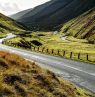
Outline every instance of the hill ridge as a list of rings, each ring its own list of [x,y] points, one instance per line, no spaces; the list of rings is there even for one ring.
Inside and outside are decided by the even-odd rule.
[[[48,2],[38,6],[33,9],[27,13],[23,15],[23,16],[16,20],[23,23],[31,29],[34,30],[57,30],[53,28],[55,28],[55,27],[60,25],[61,24],[65,23],[74,18],[82,14],[88,10],[94,7],[95,5],[95,0],[82,0],[84,1],[80,0],[52,0]]]

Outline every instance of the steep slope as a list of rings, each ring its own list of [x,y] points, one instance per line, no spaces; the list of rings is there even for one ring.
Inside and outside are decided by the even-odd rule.
[[[0,13],[0,33],[6,33],[12,31],[20,31],[28,29],[23,25],[20,23],[19,23],[12,19]]]
[[[95,6],[94,8],[88,11],[82,15],[70,21],[63,25],[62,30],[61,28],[61,33],[66,33],[66,35],[70,35],[76,37],[76,38],[80,38],[84,39],[85,38],[89,40],[89,42],[94,43],[95,43]]]
[[[10,16],[8,16],[16,20],[23,16],[25,14],[32,10],[33,9],[28,9],[17,13]]]
[[[8,53],[6,52],[0,51],[0,97],[95,97],[94,94],[92,94],[78,87],[63,79],[58,77],[51,72],[47,70],[45,70],[41,68],[33,62],[30,62],[17,55]]]
[[[22,22],[23,23],[32,29],[41,30],[51,30],[57,26],[68,21],[73,18],[80,15],[81,14],[86,11],[90,9],[95,6],[95,0],[52,0],[48,2],[33,9],[18,19],[18,21]]]

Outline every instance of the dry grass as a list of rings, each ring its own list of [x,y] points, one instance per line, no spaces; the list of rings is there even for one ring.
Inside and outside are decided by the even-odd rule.
[[[85,90],[79,88],[69,82],[66,81],[62,79],[57,77],[51,72],[47,70],[45,70],[41,68],[33,62],[30,62],[15,54],[11,54],[3,51],[0,51],[0,97],[95,97],[94,95],[90,93],[85,91]]]

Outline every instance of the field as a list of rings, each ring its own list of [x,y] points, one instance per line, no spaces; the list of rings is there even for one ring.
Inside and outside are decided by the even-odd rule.
[[[31,62],[22,58],[22,57],[15,54],[11,54],[7,52],[3,51],[0,51],[0,97],[95,97],[95,95],[90,93],[85,90],[80,88],[69,82],[60,77],[58,77],[51,72],[47,70],[40,68],[35,62],[31,61]]]
[[[55,34],[52,32],[53,33],[49,32],[32,32],[34,33],[22,35],[18,36],[15,38],[5,41],[4,44],[12,46],[14,46],[30,50],[32,50],[33,47],[43,49],[44,47],[44,51],[42,52],[46,53],[47,48],[49,52],[49,54],[58,55],[58,52],[61,57],[62,57],[65,50],[65,56],[63,57],[71,59],[72,56],[72,59],[86,62],[93,63],[95,64],[95,45],[93,44],[89,44],[87,40],[85,39],[77,39],[71,36],[66,37],[66,39],[64,39],[65,37],[66,36],[62,33]],[[53,53],[51,53],[52,51],[53,49]],[[80,57],[79,59],[77,58]]]
[[[2,38],[6,37],[7,33],[0,33],[0,38]]]

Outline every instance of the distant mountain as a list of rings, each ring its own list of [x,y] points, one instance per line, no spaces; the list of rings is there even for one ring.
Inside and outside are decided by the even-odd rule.
[[[6,33],[12,31],[20,31],[28,29],[25,27],[25,26],[18,22],[0,13],[0,32],[4,33],[2,32]]]
[[[27,12],[22,16],[17,19],[19,22],[23,23],[27,26],[33,30],[33,29],[40,30],[52,30],[61,24],[65,23],[74,18],[85,12],[90,9],[94,7],[95,5],[95,0],[52,0],[46,3],[36,7],[28,12]],[[19,13],[17,15],[16,13],[16,17],[18,15],[19,17]]]
[[[29,9],[22,11],[15,14],[8,16],[16,20],[17,19],[21,18],[22,16],[32,10],[33,9]]]
[[[93,8],[80,16],[74,19],[73,19],[65,24],[63,26],[61,30],[61,33],[65,33],[67,35],[73,36],[77,38],[86,39],[88,39],[90,41],[88,42],[95,43],[95,7]]]

